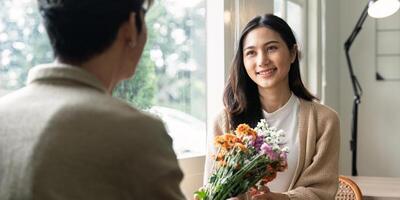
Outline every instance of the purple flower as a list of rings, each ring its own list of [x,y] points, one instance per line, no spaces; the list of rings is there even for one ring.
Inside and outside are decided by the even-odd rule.
[[[264,144],[264,137],[260,136],[257,136],[257,137],[253,145],[256,150],[259,151],[260,151],[261,146]]]

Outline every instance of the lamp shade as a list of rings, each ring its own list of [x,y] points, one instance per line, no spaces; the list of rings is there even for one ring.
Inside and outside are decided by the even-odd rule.
[[[400,1],[398,0],[370,0],[369,4],[368,13],[371,17],[376,18],[382,18],[387,17],[395,13],[400,7]]]

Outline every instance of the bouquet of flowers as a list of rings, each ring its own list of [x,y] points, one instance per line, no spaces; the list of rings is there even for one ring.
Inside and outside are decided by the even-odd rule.
[[[215,145],[217,148],[217,152],[214,156],[214,161],[212,174],[206,185],[195,192],[195,198],[201,200],[225,200],[228,198],[237,196],[246,192],[255,187],[265,185],[276,177],[277,172],[287,169],[287,158],[288,148],[280,146],[285,135],[282,130],[278,130],[274,127],[270,127],[263,118],[254,129],[245,124],[240,124],[233,133],[226,133],[220,136],[215,137]]]

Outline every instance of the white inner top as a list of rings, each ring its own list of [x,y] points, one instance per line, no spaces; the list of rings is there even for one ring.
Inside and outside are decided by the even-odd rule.
[[[286,104],[274,112],[269,113],[263,110],[264,117],[269,125],[275,127],[279,130],[282,129],[285,134],[285,138],[282,143],[283,146],[289,147],[288,160],[288,168],[283,172],[279,172],[274,180],[268,184],[269,189],[273,192],[284,192],[288,190],[296,169],[299,155],[299,150],[298,127],[298,120],[299,106],[300,102],[298,98],[292,93],[290,98]]]

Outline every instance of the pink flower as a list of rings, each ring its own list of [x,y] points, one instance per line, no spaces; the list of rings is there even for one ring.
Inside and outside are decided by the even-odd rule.
[[[277,157],[275,152],[273,150],[271,146],[266,143],[263,143],[261,146],[260,151],[261,153],[266,155],[272,160],[276,160],[276,156]]]
[[[282,151],[279,156],[281,159],[286,160],[287,158],[287,152]]]

